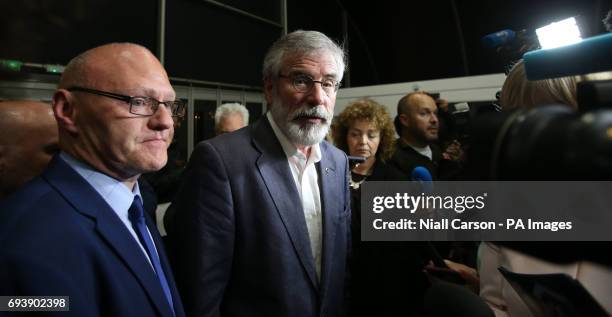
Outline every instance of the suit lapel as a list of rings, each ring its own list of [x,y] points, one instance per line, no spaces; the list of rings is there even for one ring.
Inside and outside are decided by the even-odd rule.
[[[146,259],[137,243],[116,214],[97,192],[75,171],[56,154],[43,176],[77,211],[84,215],[96,219],[96,229],[101,236],[117,254],[137,279],[148,295],[152,303],[162,316],[173,316],[157,277],[151,266]]]
[[[253,142],[255,146],[261,154],[257,160],[257,166],[282,221],[287,231],[294,248],[314,288],[318,289],[318,281],[315,268],[314,260],[311,249],[308,231],[300,198],[288,164],[287,158],[268,121],[267,118],[262,118],[254,128]]]
[[[338,170],[331,158],[331,154],[328,149],[326,143],[322,142],[320,145],[322,153],[322,157],[319,166],[319,177],[323,216],[323,250],[322,263],[321,292],[324,297],[329,281],[330,271],[333,265],[335,248],[337,219],[339,218],[338,210],[344,210],[339,204],[342,200],[338,198],[344,195],[342,184],[338,183],[339,178],[337,173],[343,173],[344,171]]]

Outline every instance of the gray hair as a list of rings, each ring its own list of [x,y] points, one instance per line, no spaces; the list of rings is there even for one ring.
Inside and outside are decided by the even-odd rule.
[[[341,81],[346,67],[346,54],[343,48],[324,34],[316,31],[311,31],[297,30],[286,35],[277,40],[269,49],[264,59],[263,68],[263,79],[272,79],[279,75],[281,68],[283,59],[285,55],[293,53],[308,55],[316,52],[322,50],[328,51],[332,54],[338,68],[339,74],[338,82]]]
[[[249,113],[247,108],[239,103],[225,103],[220,106],[216,109],[214,118],[215,122],[215,126],[217,129],[220,123],[221,119],[234,113],[237,113],[241,115],[245,126],[249,124]]]

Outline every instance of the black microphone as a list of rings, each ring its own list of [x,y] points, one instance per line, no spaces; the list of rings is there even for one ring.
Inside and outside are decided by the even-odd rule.
[[[438,282],[431,285],[424,295],[424,306],[425,316],[434,317],[444,317],[448,316],[459,317],[495,317],[493,312],[484,301],[484,300],[464,287],[446,282]]]
[[[529,80],[537,80],[560,77],[579,75],[607,71],[612,70],[612,33],[605,34],[585,39],[578,43],[557,48],[551,49],[543,49],[529,52],[523,55],[526,74]]]

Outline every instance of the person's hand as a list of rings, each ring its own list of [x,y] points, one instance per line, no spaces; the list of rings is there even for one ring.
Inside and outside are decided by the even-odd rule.
[[[447,100],[445,99],[439,98],[435,101],[439,109],[445,112],[448,112],[448,108],[449,104]]]
[[[435,276],[450,276],[452,272],[460,276],[465,282],[467,287],[477,293],[479,292],[480,280],[477,272],[475,269],[460,263],[458,263],[448,260],[444,260],[444,261],[448,268],[437,267],[430,261],[424,268],[426,272]]]
[[[452,270],[458,273],[468,284],[472,285],[479,286],[480,283],[479,278],[477,271],[473,268],[463,264],[454,262],[449,260],[444,260],[447,266]]]
[[[451,144],[449,144],[442,155],[444,159],[452,161],[461,161],[463,158],[464,152],[462,148],[461,143],[457,140],[453,140]]]
[[[477,270],[464,264],[458,263],[445,259],[444,261],[447,266],[453,271],[457,272],[466,282],[468,288],[472,290],[474,293],[479,294],[480,286],[480,281]]]

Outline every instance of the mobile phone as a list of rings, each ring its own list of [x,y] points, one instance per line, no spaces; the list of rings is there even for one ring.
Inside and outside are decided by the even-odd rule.
[[[348,156],[349,163],[352,165],[355,164],[359,164],[364,162],[368,159],[366,157],[352,156]]]

